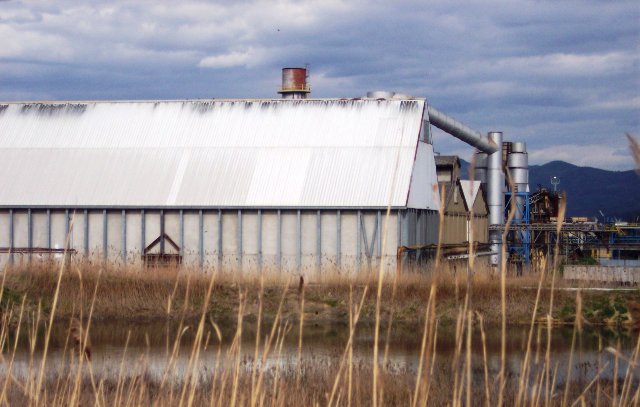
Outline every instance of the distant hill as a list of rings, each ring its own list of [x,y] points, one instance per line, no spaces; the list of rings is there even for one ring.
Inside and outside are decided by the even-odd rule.
[[[557,189],[566,191],[567,197],[567,216],[582,216],[593,217],[597,216],[602,219],[599,211],[603,212],[607,218],[612,217],[632,221],[640,217],[640,177],[633,171],[611,171],[589,167],[581,167],[561,161],[554,161],[541,165],[530,166],[530,177],[529,181],[530,189],[535,192],[540,184],[548,189],[553,190],[550,180],[553,175],[561,179]],[[469,163],[461,159],[463,178],[467,178]]]

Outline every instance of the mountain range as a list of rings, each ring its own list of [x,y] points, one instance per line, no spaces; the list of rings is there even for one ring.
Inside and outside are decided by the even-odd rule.
[[[530,165],[529,180],[530,191],[535,191],[541,186],[553,191],[550,179],[554,176],[559,178],[560,182],[557,187],[558,191],[564,191],[567,196],[567,216],[583,216],[591,218],[597,217],[599,221],[603,221],[603,215],[608,220],[640,221],[640,175],[633,170],[625,171],[611,171],[590,167],[581,167],[562,161],[552,161],[542,165]],[[467,178],[469,163],[461,159],[461,170],[462,178]]]

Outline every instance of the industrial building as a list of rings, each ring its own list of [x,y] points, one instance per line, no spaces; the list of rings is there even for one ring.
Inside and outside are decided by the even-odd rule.
[[[337,266],[357,270],[384,262],[392,268],[396,264],[398,247],[416,247],[437,244],[440,198],[430,130],[432,124],[479,149],[479,184],[470,194],[486,191],[490,224],[504,223],[504,180],[501,133],[480,134],[428,105],[426,99],[385,92],[371,92],[365,97],[346,99],[310,99],[305,68],[284,68],[280,99],[107,101],[0,102],[0,158],[4,165],[4,180],[0,195],[0,258],[1,264],[32,261],[58,255],[68,246],[72,259],[104,260],[124,264],[165,262],[169,261],[220,269],[255,270],[263,268],[304,271]],[[498,264],[499,231],[488,237],[493,251],[492,264]],[[387,207],[392,211],[385,224]]]
[[[442,238],[441,242],[446,252],[446,248],[467,250],[469,241],[484,247],[488,242],[488,208],[484,197],[484,193],[480,181],[460,179],[461,172],[460,159],[456,156],[447,156],[435,155],[436,170],[440,193],[444,194],[442,202],[444,203],[443,211]]]

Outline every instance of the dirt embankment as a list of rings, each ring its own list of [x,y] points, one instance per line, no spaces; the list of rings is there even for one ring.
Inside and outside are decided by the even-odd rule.
[[[196,272],[111,270],[100,273],[90,268],[78,268],[65,271],[62,276],[56,313],[59,318],[68,318],[81,314],[88,315],[93,302],[93,319],[133,320],[196,318],[200,315],[211,276]],[[304,317],[306,321],[323,321],[348,322],[350,306],[360,302],[366,288],[360,321],[375,321],[375,313],[377,280],[369,276],[354,278],[336,277],[314,282],[305,282],[301,287],[298,277],[288,278],[279,273],[268,275],[262,284],[257,277],[215,276],[213,294],[206,312],[215,320],[236,320],[241,297],[246,303],[244,317],[249,320],[257,318],[261,306],[264,320],[273,319],[282,300],[282,317],[299,320],[302,299],[304,296]],[[41,267],[8,270],[0,306],[6,311],[12,304],[19,306],[24,296],[27,315],[35,315],[39,306],[43,316],[51,312],[57,283],[58,269]],[[394,289],[393,278],[386,279],[382,288],[382,315],[385,322],[392,314],[394,322],[419,323],[423,320],[432,282],[430,276],[414,274],[400,277]],[[595,291],[583,290],[581,294],[583,318],[594,324],[608,324],[637,325],[640,320],[640,290],[612,291]],[[507,324],[530,323],[536,299],[538,282],[534,276],[527,278],[511,278],[507,280],[506,297]],[[478,276],[472,281],[471,308],[480,313],[488,324],[501,322],[501,291],[499,277]],[[436,313],[442,323],[455,322],[466,296],[466,281],[442,276],[437,282]],[[567,290],[560,284],[561,289],[554,292],[553,319],[558,323],[572,323],[575,319],[577,292]],[[535,319],[543,320],[549,312],[551,295],[550,281],[544,281]]]

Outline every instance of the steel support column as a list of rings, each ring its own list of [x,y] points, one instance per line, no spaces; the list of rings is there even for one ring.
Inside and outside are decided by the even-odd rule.
[[[237,261],[238,261],[237,266],[240,272],[242,271],[243,263],[243,247],[242,243],[243,238],[242,229],[242,212],[239,208],[238,212],[237,223],[237,252],[238,256]]]
[[[317,211],[316,228],[316,266],[319,273],[321,271],[322,257],[322,248],[321,239],[322,235],[321,230],[322,223],[321,218],[321,211],[319,210]]]
[[[47,209],[46,213],[47,217],[47,248],[51,250],[52,235],[51,230],[51,210]]]
[[[397,218],[397,232],[396,230],[397,238],[397,247],[403,246],[402,245],[402,225],[401,212],[399,209],[396,214]]]
[[[70,224],[69,209],[66,209],[65,212],[65,250],[69,249],[71,245],[70,232]]]
[[[141,256],[144,255],[144,251],[146,247],[146,218],[145,211],[143,208],[141,211],[141,249],[140,247]]]
[[[108,257],[108,251],[107,253],[108,247],[108,217],[107,210],[103,208],[103,246],[103,259],[106,261]]]
[[[336,263],[338,267],[341,267],[342,254],[341,251],[341,211],[337,209],[336,216],[337,227],[336,240]]]
[[[84,242],[83,243],[84,255],[85,259],[88,259],[89,255],[89,213],[87,209],[85,209],[84,212],[84,234],[83,238]]]
[[[377,256],[380,260],[382,256],[382,229],[381,225],[382,221],[382,215],[380,210],[378,210],[377,213],[377,239],[378,243]]]
[[[126,264],[127,258],[126,238],[127,230],[126,214],[126,210],[123,209],[121,215],[122,236],[122,240],[121,244],[122,248],[122,254],[121,252],[123,264]]]
[[[179,243],[180,247],[179,254],[183,256],[184,254],[184,214],[182,209],[180,209],[179,212]]]
[[[222,210],[218,209],[218,234],[217,245],[218,267],[218,271],[221,271],[222,267],[223,259],[223,227]]]
[[[280,271],[282,270],[282,224],[281,211],[279,208],[277,211],[277,264]]]
[[[165,232],[165,226],[164,211],[160,209],[160,253],[163,254],[165,253],[165,240],[164,236]]]
[[[262,271],[263,264],[262,241],[262,211],[258,209],[257,216],[257,255],[258,271]]]
[[[296,248],[296,263],[297,271],[300,272],[302,267],[302,247],[301,215],[301,211],[297,209],[297,215]]]
[[[14,247],[14,213],[13,209],[9,209],[9,246],[10,250],[9,259],[9,263],[12,264],[14,263],[14,255],[13,251]]]
[[[357,221],[356,225],[357,233],[356,238],[357,236],[356,251],[356,267],[359,272],[361,268],[361,252],[362,230],[362,214],[360,210],[358,210],[357,213]]]
[[[204,216],[203,211],[201,208],[198,213],[199,219],[199,236],[198,240],[199,246],[198,250],[199,254],[199,267],[202,269],[204,265]],[[182,247],[180,251],[183,251]]]
[[[27,211],[27,244],[29,249],[28,262],[30,264],[32,259],[32,255],[31,250],[33,246],[33,242],[32,229],[33,231],[32,222],[32,212],[30,208]]]

